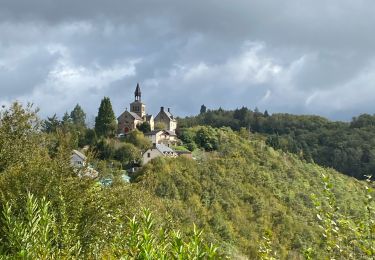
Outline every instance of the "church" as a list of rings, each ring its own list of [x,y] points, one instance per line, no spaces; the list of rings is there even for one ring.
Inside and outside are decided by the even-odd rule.
[[[164,129],[162,130],[166,130],[174,132],[177,127],[177,121],[175,117],[171,113],[170,108],[168,108],[166,112],[163,106],[160,111],[154,120],[153,116],[146,113],[146,105],[142,102],[141,97],[141,89],[138,82],[134,94],[135,97],[134,102],[130,103],[130,111],[126,110],[117,118],[118,124],[118,129],[117,133],[120,135],[126,134],[137,128],[137,126],[145,122],[149,124],[152,132],[154,129],[155,125],[162,125]]]

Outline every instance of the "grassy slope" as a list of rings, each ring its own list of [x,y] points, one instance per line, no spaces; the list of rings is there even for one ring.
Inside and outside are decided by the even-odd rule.
[[[169,212],[177,221],[178,225],[184,229],[190,228],[192,222],[205,229],[208,238],[219,243],[223,248],[233,256],[245,255],[253,259],[256,255],[263,236],[269,230],[273,248],[282,258],[297,259],[302,256],[303,250],[312,246],[319,255],[319,244],[321,233],[316,222],[314,206],[310,197],[313,192],[322,199],[323,187],[321,177],[322,173],[331,176],[338,203],[342,211],[350,215],[356,215],[361,214],[364,194],[361,182],[328,169],[301,161],[294,155],[279,152],[267,146],[260,140],[247,140],[240,137],[230,130],[224,129],[217,132],[220,137],[220,147],[218,151],[208,154],[204,160],[193,161],[185,158],[171,159],[157,159],[145,166],[139,174],[136,182],[162,199]]]

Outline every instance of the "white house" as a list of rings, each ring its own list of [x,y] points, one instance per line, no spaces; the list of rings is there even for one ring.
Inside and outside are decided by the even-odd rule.
[[[154,144],[152,148],[146,151],[143,155],[143,165],[147,164],[149,161],[157,157],[161,156],[170,157],[174,158],[178,156],[175,151],[174,151],[170,148],[167,146],[163,144]]]
[[[87,157],[82,153],[76,150],[73,150],[71,157],[71,165],[75,168],[77,169],[73,170],[76,172],[79,177],[86,177],[94,179],[94,178],[98,177],[99,173],[95,169],[90,166],[87,166],[86,168],[87,162]]]
[[[75,167],[82,167],[86,165],[86,163],[87,157],[82,153],[76,150],[73,150],[70,161],[72,166]]]
[[[179,141],[174,131],[162,130],[155,130],[145,134],[145,138],[146,137],[154,144],[163,144],[167,146],[175,145],[178,144]]]

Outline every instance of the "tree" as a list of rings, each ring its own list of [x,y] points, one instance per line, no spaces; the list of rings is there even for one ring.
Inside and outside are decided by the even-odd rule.
[[[47,133],[57,132],[55,131],[61,126],[61,122],[60,121],[56,115],[55,113],[52,117],[47,117],[47,120],[44,120],[43,125],[43,131]]]
[[[149,139],[145,137],[143,133],[137,130],[135,130],[131,132],[126,136],[126,141],[133,144],[134,145],[140,149],[144,151],[148,149],[152,146],[150,141]]]
[[[203,114],[207,112],[207,107],[203,104],[200,109],[200,114]]]
[[[112,107],[110,100],[108,97],[104,97],[101,102],[98,113],[98,115],[95,120],[95,130],[98,136],[112,136],[115,134],[116,126],[116,120]]]
[[[72,122],[72,120],[69,114],[67,113],[69,112],[65,112],[62,118],[62,125],[65,126],[69,126]]]
[[[151,131],[151,127],[149,123],[148,122],[144,122],[142,123],[138,125],[137,124],[137,129],[143,132],[144,133],[152,132]]]
[[[84,128],[86,127],[85,122],[86,118],[86,114],[85,113],[79,104],[77,104],[72,111],[71,110],[70,116],[72,120],[73,124],[80,128]]]
[[[155,123],[155,127],[154,125],[155,130],[162,130],[167,129],[167,127],[165,123],[161,122],[159,122]]]
[[[129,143],[124,143],[123,146],[122,146],[115,151],[114,156],[115,159],[121,162],[124,167],[131,166],[135,163],[139,163],[142,159],[141,153],[139,149],[136,148],[133,144]]]

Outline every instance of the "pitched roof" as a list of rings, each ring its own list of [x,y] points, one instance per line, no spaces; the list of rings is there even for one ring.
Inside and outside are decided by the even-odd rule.
[[[142,120],[142,118],[137,114],[133,112],[129,112],[129,113],[133,118],[138,120]]]
[[[73,150],[73,154],[75,154],[79,157],[84,160],[86,160],[87,157],[82,153],[76,150]]]
[[[154,130],[152,131],[151,131],[147,133],[144,134],[146,135],[155,135],[160,132],[165,130]]]
[[[129,112],[128,110],[125,111],[117,118],[118,122],[125,113],[128,113],[134,118],[132,119],[141,120],[143,119],[137,114],[133,112]]]
[[[174,153],[174,151],[169,147],[163,144],[156,144],[156,149],[162,153],[164,154],[165,153]]]
[[[176,136],[176,133],[174,131],[166,130],[165,131],[171,136]]]
[[[167,116],[168,116],[170,120],[174,120],[174,116],[168,111],[164,111]]]

